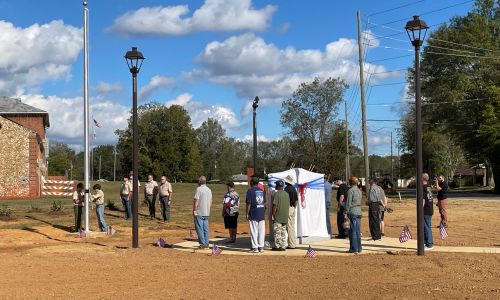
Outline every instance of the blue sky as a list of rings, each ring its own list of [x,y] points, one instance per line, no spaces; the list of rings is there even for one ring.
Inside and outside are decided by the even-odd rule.
[[[399,119],[398,111],[405,97],[405,71],[394,71],[405,69],[413,63],[412,48],[403,28],[407,20],[418,13],[430,26],[448,21],[451,16],[466,14],[474,3],[457,0],[429,1],[349,1],[219,0],[175,1],[89,0],[88,5],[90,12],[90,96],[92,115],[103,126],[97,130],[96,144],[116,143],[115,130],[125,127],[131,104],[131,79],[123,55],[134,45],[147,57],[138,79],[141,103],[156,101],[165,105],[182,104],[190,114],[195,128],[209,117],[218,119],[230,135],[240,139],[251,138],[251,116],[249,106],[256,95],[262,99],[258,112],[258,133],[261,139],[275,139],[286,133],[279,124],[279,105],[304,81],[311,81],[315,76],[344,78],[351,87],[345,94],[349,109],[349,121],[355,136],[355,144],[361,147],[359,94],[356,88],[359,73],[357,50],[356,11],[360,9],[367,48],[365,71],[367,81],[368,119]],[[0,59],[0,95],[20,97],[23,101],[49,111],[52,125],[48,132],[50,139],[70,143],[76,150],[82,147],[83,115],[82,92],[83,88],[82,1],[52,0],[41,2],[24,0],[10,1],[0,0],[0,53],[5,53]],[[389,135],[398,123],[369,121],[369,153],[386,154],[390,152]],[[339,110],[339,117],[344,118],[343,104]],[[390,106],[377,106],[385,103],[394,103]]]

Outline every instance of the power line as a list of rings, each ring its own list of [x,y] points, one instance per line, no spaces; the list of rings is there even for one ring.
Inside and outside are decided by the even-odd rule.
[[[372,63],[377,62],[390,60],[402,58],[407,57],[413,56],[413,54],[407,54],[409,55],[404,55],[400,56],[392,57],[382,59],[372,60],[367,63]]]
[[[440,55],[450,56],[463,57],[469,58],[486,59],[492,59],[497,60],[495,59],[500,59],[500,56],[497,57],[493,56],[479,56],[467,55],[448,53],[439,52],[429,51],[424,52],[426,53]]]
[[[403,82],[388,83],[382,84],[378,84],[370,85],[371,87],[386,86],[393,85],[404,84],[408,83],[405,81],[401,81]]]
[[[468,3],[473,2],[473,0],[469,0],[465,1],[451,5],[437,9],[433,10],[418,14],[416,15],[422,16],[427,15],[432,13],[437,12],[451,8],[462,5]],[[381,25],[371,27],[370,29],[373,28],[380,26],[383,26],[399,22],[404,21],[409,19],[407,18],[404,18],[400,19],[384,23],[380,24]]]
[[[481,50],[491,52],[500,52],[500,50],[497,49],[495,50],[479,47],[469,45],[465,44],[448,41],[435,38],[431,37],[430,36],[428,40],[432,40],[436,41],[450,44],[457,45],[469,48]]]
[[[464,57],[472,58],[485,59],[500,59],[500,56],[477,55],[471,55],[456,53],[449,53],[441,52],[429,51],[425,50],[424,53],[449,56]],[[402,51],[413,52],[413,50],[402,48],[387,46],[383,45],[385,46],[379,46],[383,49],[401,50]],[[441,48],[454,51],[461,51],[459,50],[455,50],[448,48]],[[400,56],[398,57],[389,58],[392,59],[399,58],[405,56]],[[412,56],[411,54],[409,55],[405,55],[408,56]],[[381,59],[384,60],[388,60],[386,59]],[[374,62],[376,61],[372,61],[370,62]],[[429,47],[432,48],[432,46]],[[377,60],[380,61],[382,60]]]
[[[425,102],[427,101],[422,102],[422,105],[434,105],[447,104],[451,104],[467,102],[472,102],[490,100],[490,98],[478,98],[474,99],[470,99],[458,100],[450,101],[430,102]],[[408,101],[402,102],[403,101],[395,100],[400,102],[392,102],[384,103],[368,104],[371,106],[383,106],[388,107],[398,105],[414,104],[416,102],[412,101]]]
[[[419,1],[415,1],[399,6],[392,8],[377,12],[370,14],[366,17],[369,17],[381,14],[392,11],[402,8],[410,6],[424,1],[426,0],[421,0]]]

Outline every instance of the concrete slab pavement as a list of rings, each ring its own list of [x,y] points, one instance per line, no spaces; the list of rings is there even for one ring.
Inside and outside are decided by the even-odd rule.
[[[269,249],[265,249],[264,253],[257,254],[248,252],[250,245],[250,237],[240,237],[235,244],[225,244],[226,239],[212,239],[210,243],[210,248],[215,244],[223,250],[222,255],[262,255],[271,256],[275,255],[282,256],[305,256],[309,244],[298,245],[297,249],[288,249],[285,251],[272,251]],[[363,250],[361,254],[394,253],[402,251],[417,251],[417,244],[416,240],[411,240],[404,243],[400,243],[398,238],[384,237],[380,241],[372,241],[367,238],[362,238],[362,244]],[[310,244],[319,256],[346,255],[355,255],[347,252],[349,248],[349,239],[332,239],[326,241],[316,242]],[[500,247],[463,247],[441,246],[435,246],[433,252],[448,252],[471,253],[493,253],[500,254]],[[199,250],[197,241],[185,241],[172,246],[173,249],[195,253],[210,254],[212,249],[207,249]]]

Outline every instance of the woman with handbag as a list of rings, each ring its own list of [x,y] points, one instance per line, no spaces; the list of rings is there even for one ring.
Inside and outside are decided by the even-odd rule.
[[[349,240],[350,244],[349,253],[359,254],[362,251],[360,226],[362,213],[361,208],[362,193],[358,187],[359,181],[357,177],[350,177],[349,182],[350,188],[347,193],[347,198],[345,204],[345,208],[344,219],[349,222]]]

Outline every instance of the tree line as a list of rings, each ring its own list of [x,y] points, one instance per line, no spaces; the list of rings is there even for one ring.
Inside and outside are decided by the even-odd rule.
[[[500,16],[500,1],[476,0],[473,9],[464,16],[455,17],[431,33],[424,48],[421,63],[422,92],[423,148],[424,169],[429,172],[446,174],[451,180],[457,168],[482,164],[486,164],[488,178],[495,178],[495,192],[500,194],[500,185],[498,181],[500,177]],[[405,172],[414,173],[415,131],[415,116],[414,105],[409,105],[401,120],[400,147],[407,152],[403,160]],[[408,81],[411,85],[410,96],[414,96],[414,87],[413,68],[408,71]]]
[[[217,120],[209,118],[198,128],[193,128],[189,114],[182,106],[174,105],[168,107],[158,103],[149,103],[138,107],[139,155],[139,178],[144,179],[148,174],[152,174],[157,178],[165,174],[172,182],[193,181],[202,174],[209,180],[228,180],[233,174],[246,174],[246,169],[252,165],[252,142],[239,140],[228,136],[226,131]],[[317,78],[310,83],[302,83],[290,97],[283,101],[280,113],[280,122],[285,130],[284,136],[275,140],[258,142],[257,166],[259,172],[269,173],[282,171],[294,166],[313,170],[334,176],[344,174],[346,153],[345,146],[346,137],[345,122],[338,120],[338,109],[343,100],[343,95],[348,86],[341,80],[330,78],[324,80]],[[101,179],[113,180],[115,167],[117,181],[132,168],[132,121],[130,117],[127,129],[117,130],[116,161],[115,165],[115,145],[101,145],[93,149],[93,169],[94,179],[98,179],[99,165],[99,157],[101,157]],[[71,175],[79,181],[83,178],[83,153],[76,154],[69,146],[58,142],[50,144],[49,175]],[[364,168],[360,149],[352,146],[349,150],[352,157],[352,174],[362,176]],[[383,167],[379,168],[379,173],[389,174],[390,162],[387,158]],[[348,138],[351,145],[353,137],[352,132],[348,131]],[[371,160],[375,162],[381,158],[372,155]]]

